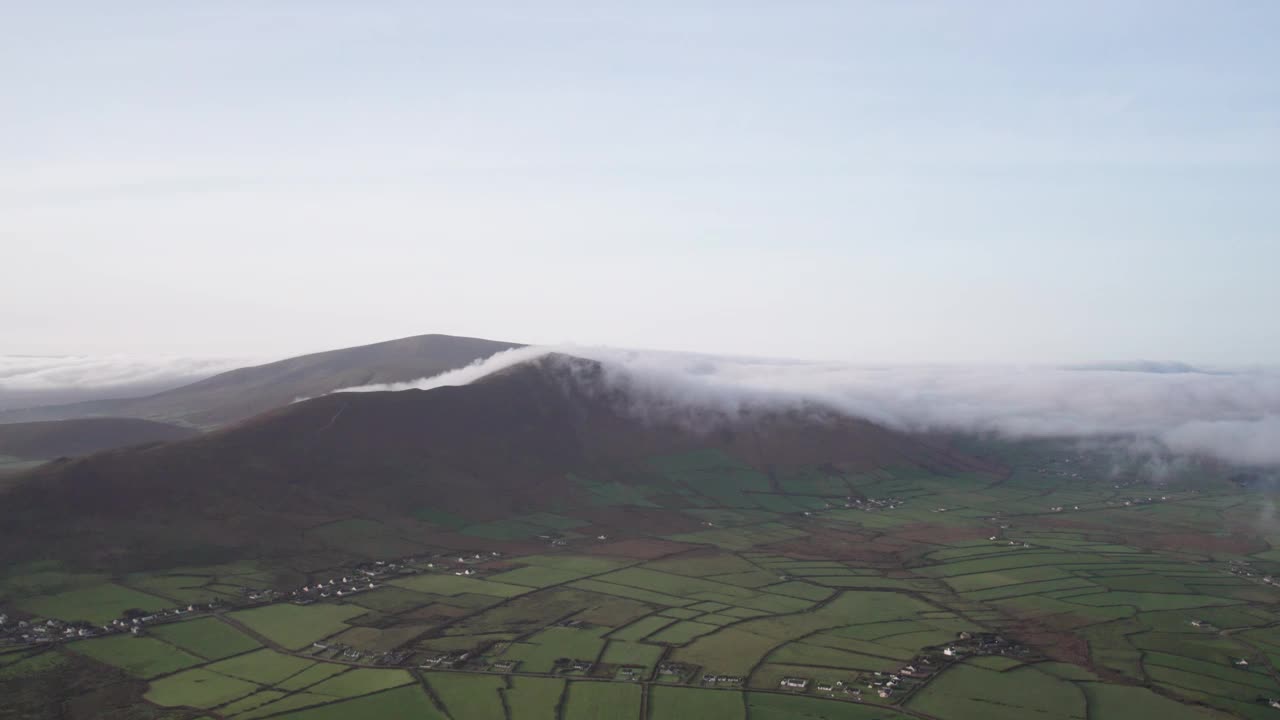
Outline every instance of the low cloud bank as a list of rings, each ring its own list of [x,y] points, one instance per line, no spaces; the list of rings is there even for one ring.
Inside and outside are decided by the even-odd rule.
[[[1200,454],[1248,465],[1280,465],[1280,371],[1269,369],[1199,371],[1170,364],[1075,368],[1000,366],[966,367],[942,366],[883,367],[578,347],[541,348],[511,350],[459,370],[413,382],[350,389],[356,391],[419,389],[465,384],[498,370],[556,351],[604,362],[606,382],[629,391],[634,411],[647,415],[708,409],[733,416],[754,406],[802,405],[815,402],[904,431],[953,430],[992,433],[1010,437],[1097,437],[1122,435],[1153,442],[1175,453]]]
[[[42,356],[0,355],[0,410],[38,405],[144,394],[182,385],[244,364],[236,360],[181,357],[84,356]]]

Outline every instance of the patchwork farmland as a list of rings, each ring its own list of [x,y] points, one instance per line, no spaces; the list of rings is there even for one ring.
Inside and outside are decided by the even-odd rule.
[[[822,469],[769,477],[712,452],[653,459],[646,486],[572,478],[586,490],[582,506],[477,523],[426,507],[408,524],[349,518],[317,526],[298,554],[107,576],[46,564],[14,568],[1,581],[4,641],[0,648],[0,689],[19,699],[48,682],[89,685],[164,718],[508,718],[512,719],[827,718],[1075,719],[1280,717],[1280,607],[1280,538],[1258,523],[1259,491],[1195,477],[1157,487],[1117,483],[1091,471],[1086,457],[1045,453],[1011,456],[1008,476],[936,475],[920,469],[854,474]]]

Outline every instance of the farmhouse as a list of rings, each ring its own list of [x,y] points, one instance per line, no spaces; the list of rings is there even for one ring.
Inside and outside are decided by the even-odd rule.
[[[784,677],[780,682],[780,687],[788,689],[794,689],[803,690],[808,688],[810,680],[806,678]]]

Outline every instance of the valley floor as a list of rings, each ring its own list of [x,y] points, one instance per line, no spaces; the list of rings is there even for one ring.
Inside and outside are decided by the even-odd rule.
[[[649,719],[681,718],[869,720],[873,718],[1103,720],[1137,718],[1280,717],[1280,607],[1280,548],[1259,516],[1260,493],[1226,484],[1192,480],[1158,487],[1110,480],[1081,455],[1012,456],[1009,476],[940,477],[917,470],[854,475],[813,472],[766,478],[709,453],[658,462],[670,484],[659,498],[616,484],[590,485],[592,505],[474,525],[428,509],[419,516],[442,532],[422,537],[394,523],[359,517],[315,528],[315,554],[113,576],[77,574],[50,563],[13,569],[3,578],[0,717],[253,718]]]

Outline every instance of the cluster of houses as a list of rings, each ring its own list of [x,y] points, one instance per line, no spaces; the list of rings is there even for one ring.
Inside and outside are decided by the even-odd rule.
[[[316,657],[326,657],[330,659],[351,662],[362,662],[378,665],[396,666],[404,665],[412,654],[410,650],[374,652],[366,652],[341,643],[329,643],[317,641],[312,644],[312,655]]]
[[[703,685],[720,686],[742,685],[745,681],[745,676],[707,673],[700,678]]]
[[[557,658],[553,664],[553,672],[558,673],[576,673],[589,674],[595,666],[594,660],[587,660],[571,658]]]
[[[123,616],[103,625],[98,625],[82,620],[69,621],[58,619],[22,619],[12,620],[7,613],[0,613],[0,643],[12,645],[38,645],[107,635],[128,633],[137,636],[142,635],[147,625],[181,619],[194,614],[212,611],[220,605],[216,600],[209,603],[191,604],[154,611],[130,610]]]
[[[556,532],[548,532],[537,535],[537,539],[547,542],[551,547],[562,547],[568,544],[567,538],[563,534]]]
[[[844,507],[848,509],[856,509],[866,511],[886,510],[893,509],[903,504],[904,500],[897,497],[875,498],[856,498],[852,496],[845,498]]]
[[[434,654],[427,657],[422,660],[419,666],[422,669],[452,669],[460,667],[472,658],[471,652],[466,650],[453,650],[451,651]]]
[[[995,542],[1005,541],[1008,546],[1015,547],[1020,547],[1023,549],[1030,549],[1034,547],[1031,543],[1007,539],[999,535],[991,535],[988,540]]]
[[[698,667],[682,663],[676,662],[661,662],[657,667],[656,672],[658,676],[682,682],[693,675]]]
[[[1254,580],[1263,584],[1274,586],[1280,586],[1280,578],[1257,571],[1248,561],[1240,560],[1231,560],[1229,566],[1229,570],[1233,575]]]
[[[502,557],[500,552],[469,552],[458,554],[439,553],[428,557],[413,556],[391,560],[379,560],[360,564],[342,574],[312,583],[282,594],[272,590],[258,590],[248,597],[253,601],[266,602],[284,599],[300,605],[307,605],[321,600],[344,598],[380,587],[380,582],[390,578],[421,573],[423,568],[431,571],[448,572],[460,576],[473,576],[479,572],[474,565]]]
[[[1032,654],[1030,650],[995,633],[983,632],[959,632],[955,641],[946,645],[927,648],[908,663],[895,671],[877,671],[859,674],[853,681],[815,681],[805,677],[784,677],[778,682],[781,689],[807,693],[812,686],[813,691],[831,696],[843,695],[852,701],[862,701],[864,688],[876,694],[880,699],[896,699],[919,687],[929,678],[950,664],[966,657],[982,655],[1003,655],[1025,658]]]

